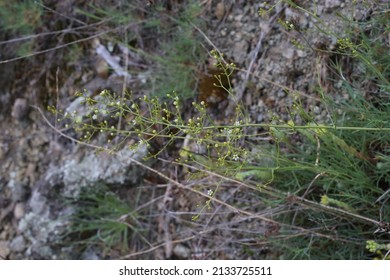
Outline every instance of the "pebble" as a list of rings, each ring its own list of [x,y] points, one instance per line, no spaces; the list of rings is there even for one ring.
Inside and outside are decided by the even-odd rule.
[[[245,40],[241,40],[243,41],[235,42],[235,43],[233,47],[233,55],[234,61],[238,64],[240,64],[244,62],[247,57],[247,54],[241,50],[246,50],[248,47],[248,42]]]
[[[173,253],[177,258],[182,259],[189,259],[191,254],[191,250],[187,247],[181,244],[177,244],[173,249]]]
[[[12,251],[17,253],[20,252],[24,251],[26,247],[26,243],[24,237],[22,235],[18,235],[20,236],[15,237],[12,241],[9,247]]]
[[[28,111],[28,107],[27,100],[22,98],[17,98],[14,103],[12,110],[11,115],[14,119],[19,121],[21,120],[27,115]]]
[[[313,113],[317,115],[318,114],[321,112],[321,108],[317,106],[316,105],[313,109]]]
[[[225,6],[223,2],[219,2],[216,6],[215,12],[215,16],[216,16],[218,20],[222,20],[225,14]]]
[[[235,38],[234,38],[236,42],[239,41],[244,40],[242,39],[243,33],[236,33]]]
[[[48,210],[48,206],[47,199],[37,191],[34,191],[31,196],[31,198],[29,204],[33,213],[43,215],[44,213],[45,215]]]
[[[109,66],[107,62],[103,59],[100,57],[99,56],[96,60],[95,65],[95,69],[98,76],[104,79],[107,79],[109,74]]]
[[[14,209],[14,216],[16,220],[20,220],[25,214],[25,203],[21,202],[17,203],[16,202]]]
[[[12,179],[8,181],[7,187],[11,190],[12,196],[13,203],[14,202],[21,201],[25,199],[26,193],[26,189],[24,185],[20,182],[18,180]]]
[[[9,246],[9,242],[5,241],[0,241],[0,260],[1,258],[6,259],[10,252]]]
[[[240,15],[235,16],[235,21],[240,22],[241,23],[243,16],[243,14],[238,14]]]
[[[328,9],[333,9],[341,6],[341,4],[340,0],[325,0],[325,7]]]
[[[277,97],[280,98],[284,98],[286,96],[286,92],[283,90],[281,90],[277,92]]]
[[[256,117],[256,121],[259,123],[261,123],[265,118],[264,114],[258,114]]]
[[[293,48],[294,47],[286,47],[282,53],[282,56],[289,60],[290,60],[294,57],[295,51]]]

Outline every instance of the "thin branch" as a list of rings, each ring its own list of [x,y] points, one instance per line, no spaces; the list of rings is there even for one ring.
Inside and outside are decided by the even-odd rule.
[[[22,41],[33,39],[40,37],[47,36],[51,36],[59,34],[70,33],[80,32],[83,29],[89,28],[101,25],[106,22],[108,21],[106,20],[102,20],[102,21],[92,24],[86,26],[82,26],[73,28],[67,28],[55,31],[45,32],[40,33],[36,34],[28,35],[3,41],[0,41],[0,45],[15,43]]]
[[[0,64],[5,64],[11,62],[16,61],[27,58],[46,53],[60,49],[76,44],[90,40],[101,36],[121,29],[125,27],[120,26],[120,27],[115,28],[100,32],[91,36],[77,40],[51,48],[39,51],[29,54],[22,56],[9,59],[0,61]],[[128,27],[130,26],[139,24],[145,21],[145,20],[141,21],[138,21],[140,22],[130,24]]]
[[[165,242],[162,243],[158,244],[151,248],[141,251],[129,254],[119,258],[122,259],[128,259],[137,256],[152,252],[158,249],[159,248],[167,246]],[[193,239],[196,238],[196,235],[193,235],[182,239],[170,241],[173,243],[171,244],[179,244]]]

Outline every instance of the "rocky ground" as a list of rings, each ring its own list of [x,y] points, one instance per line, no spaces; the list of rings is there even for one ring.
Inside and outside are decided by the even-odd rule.
[[[212,210],[195,222],[191,220],[203,198],[185,192],[155,177],[151,172],[127,159],[141,160],[147,151],[142,149],[135,152],[124,149],[114,156],[103,153],[96,154],[94,149],[73,143],[47,124],[37,107],[41,108],[56,129],[68,133],[45,109],[47,105],[58,105],[65,110],[81,109],[73,94],[78,90],[85,90],[93,95],[106,88],[119,92],[130,86],[136,97],[151,93],[151,83],[154,73],[149,69],[154,62],[121,48],[119,44],[97,34],[105,29],[101,27],[84,33],[43,36],[35,39],[36,51],[43,51],[60,46],[64,47],[15,61],[12,49],[15,44],[11,42],[0,45],[0,103],[0,257],[6,259],[46,259],[141,258],[158,259],[173,258],[185,259],[204,258],[235,259],[273,257],[266,247],[256,243],[256,234],[272,234],[273,225],[244,218],[219,205],[214,205]],[[306,110],[314,112],[320,122],[328,117],[316,87],[318,80],[329,93],[338,94],[337,81],[331,85],[326,82],[332,74],[329,69],[330,55],[318,52],[314,49],[334,50],[337,43],[333,37],[318,33],[312,16],[280,2],[268,15],[258,17],[259,8],[267,9],[272,6],[258,1],[225,1],[202,1],[201,17],[205,27],[201,33],[194,28],[206,50],[217,49],[238,66],[233,81],[234,90],[246,109],[249,121],[256,123],[268,122],[273,114],[285,120],[289,117],[288,109],[298,97],[302,99]],[[72,242],[80,236],[63,237],[69,224],[69,216],[76,210],[64,197],[76,197],[83,187],[91,188],[102,183],[112,188],[144,215],[139,220],[139,226],[144,229],[143,237],[132,236],[130,249],[117,249],[105,252],[97,245],[80,247]],[[298,1],[302,7],[313,10],[326,23],[329,30],[341,31],[342,21],[336,14],[353,15],[356,20],[364,21],[376,8],[365,1],[360,1],[352,8],[350,1],[334,0]],[[84,19],[75,13],[76,8],[86,8],[84,1],[70,0],[46,4],[60,14],[45,10],[45,24],[36,32],[41,33],[69,27]],[[262,208],[251,195],[239,193],[239,187],[231,184],[223,199],[230,199],[251,209]],[[80,40],[81,55],[74,59],[65,59],[68,40]],[[167,175],[180,177],[179,170],[165,164],[154,165],[147,163]],[[212,113],[223,116],[230,100],[226,100],[223,107],[218,107]],[[294,23],[295,29],[287,30],[277,19]],[[146,3],[159,1],[136,1],[137,5],[145,4],[144,10],[153,9]],[[146,51],[158,47],[156,42],[143,47]],[[216,182],[207,178],[196,184],[211,184]],[[13,39],[8,35],[0,37],[2,41]],[[171,6],[180,5],[177,1],[167,1]],[[126,65],[133,70],[129,75],[125,70]],[[145,37],[144,42],[152,39]]]

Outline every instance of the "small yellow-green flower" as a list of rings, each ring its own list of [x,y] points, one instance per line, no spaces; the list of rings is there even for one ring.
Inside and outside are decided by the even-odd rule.
[[[320,204],[321,203],[323,205],[328,205],[329,203],[329,199],[327,195],[323,195],[321,198]]]
[[[369,241],[366,241],[366,249],[371,252],[374,253],[378,250],[378,245],[375,241],[371,240],[367,240]]]

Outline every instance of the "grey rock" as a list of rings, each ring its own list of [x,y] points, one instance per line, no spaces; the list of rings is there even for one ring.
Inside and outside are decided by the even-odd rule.
[[[63,181],[65,185],[65,195],[76,197],[82,187],[95,185],[96,183],[103,182],[107,184],[122,184],[126,183],[135,184],[139,181],[143,173],[142,169],[132,163],[131,159],[140,161],[146,154],[146,146],[138,148],[138,151],[133,151],[127,148],[125,148],[116,154],[112,155],[105,153],[98,154],[94,153],[87,154],[81,161],[72,158],[66,161],[62,169],[63,173]]]
[[[14,252],[18,253],[23,252],[26,248],[26,244],[25,239],[22,235],[18,235],[20,236],[15,237],[12,241],[9,247]]]
[[[63,229],[65,221],[64,219],[52,220],[46,217],[43,217],[32,212],[25,215],[21,220],[18,227],[19,231],[23,233],[26,238],[33,243],[41,242],[45,243],[49,242],[51,243],[55,243],[60,240],[59,235]]]
[[[61,241],[61,235],[63,234],[66,227],[66,219],[62,218],[58,218],[58,216],[56,220],[52,220],[47,217],[43,217],[32,212],[25,215],[20,221],[18,226],[18,230],[22,233],[26,244],[25,249],[26,250],[25,255],[30,257],[34,259],[55,259],[56,257],[54,250],[51,245],[59,244]]]
[[[233,56],[235,63],[240,64],[241,64],[246,60],[247,56],[248,56],[246,52],[248,48],[249,45],[247,41],[246,40],[242,40],[238,42],[236,42],[234,43],[233,54]]]
[[[47,204],[48,205],[47,199],[39,192],[36,190],[34,190],[31,197],[29,204],[33,213],[43,216],[44,216],[48,215],[48,211],[49,211]]]

